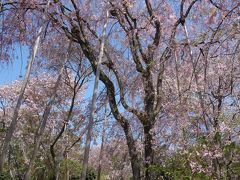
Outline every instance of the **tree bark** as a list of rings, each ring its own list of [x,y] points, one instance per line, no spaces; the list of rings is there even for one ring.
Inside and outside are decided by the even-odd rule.
[[[69,180],[69,173],[68,162],[67,160],[65,171],[65,180]],[[68,152],[66,152],[65,155],[65,159],[68,160]]]
[[[153,161],[154,157],[152,145],[152,135],[150,131],[151,131],[151,127],[149,126],[145,126],[144,129],[144,150],[145,164],[144,162],[145,170],[145,178],[146,180],[150,179],[149,180],[153,178],[152,171],[149,169],[152,164],[153,166]]]
[[[62,161],[56,161],[54,165],[55,167],[54,168],[55,180],[59,180],[60,170],[60,162]]]
[[[122,126],[125,133],[126,138],[128,147],[129,153],[132,169],[133,176],[133,180],[138,180],[142,179],[140,177],[140,164],[138,154],[136,147],[135,142],[133,138],[131,129],[129,124],[127,122]]]

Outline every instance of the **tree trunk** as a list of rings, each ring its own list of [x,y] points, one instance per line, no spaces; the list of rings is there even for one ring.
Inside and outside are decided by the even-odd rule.
[[[68,152],[65,153],[65,158],[67,161],[66,160],[67,164],[66,162],[65,175],[65,180],[69,180],[69,174],[68,161]]]
[[[90,147],[92,135],[92,130],[94,122],[94,117],[96,109],[96,103],[98,86],[100,73],[100,68],[104,53],[105,40],[106,36],[106,31],[108,20],[109,13],[107,10],[106,21],[104,25],[100,46],[100,51],[98,59],[97,66],[96,75],[94,85],[93,94],[91,108],[91,112],[88,127],[86,139],[85,146],[84,156],[82,168],[81,179],[84,180],[86,179],[87,169],[89,157]]]
[[[150,133],[151,127],[149,126],[145,126],[144,129],[144,154],[145,160],[144,164],[145,168],[145,179],[148,180],[152,179],[153,177],[153,172],[149,169],[152,164],[153,166],[153,162],[154,156],[152,146],[152,136],[151,131]]]
[[[58,167],[60,164],[62,160],[65,156],[65,153],[67,153],[67,152],[63,152],[63,156],[62,158],[62,153],[59,161],[56,160],[56,154],[54,148],[56,144],[62,136],[63,136],[66,129],[67,125],[70,120],[72,116],[73,109],[75,104],[75,99],[77,95],[76,89],[74,89],[73,97],[72,98],[70,107],[66,119],[64,117],[63,125],[60,131],[57,135],[55,139],[51,145],[50,146],[50,151],[52,158],[54,166],[54,173],[56,178],[54,179],[58,179],[59,173],[59,167]],[[80,88],[81,87],[83,83],[78,87],[79,86],[75,86],[76,88]],[[68,137],[66,133],[67,138],[68,140]],[[56,165],[57,164],[59,165]]]
[[[55,180],[59,180],[60,170],[60,162],[62,162],[57,160],[54,165],[54,170]]]
[[[39,28],[38,32],[34,45],[28,64],[27,68],[23,82],[18,98],[17,103],[14,109],[12,120],[8,129],[5,139],[4,139],[2,151],[0,157],[0,173],[3,172],[3,168],[6,155],[9,149],[9,145],[10,143],[14,132],[17,124],[17,121],[19,112],[25,91],[26,87],[28,83],[32,67],[35,60],[35,57],[37,53],[39,45],[40,39],[43,29],[43,25]],[[47,9],[50,3],[50,0],[48,0],[46,7],[46,9]],[[43,19],[43,21],[45,21],[46,17],[44,14]],[[44,24],[44,22],[42,23]]]
[[[26,87],[28,83],[31,71],[35,58],[36,54],[38,50],[40,39],[43,29],[43,25],[39,28],[38,32],[37,37],[35,41],[33,49],[30,57],[25,75],[22,86],[20,92],[19,97],[18,95],[17,103],[14,109],[13,114],[12,120],[9,127],[4,140],[3,145],[2,151],[0,157],[0,173],[3,172],[3,168],[5,159],[9,149],[9,145],[11,141],[13,134],[16,128],[18,116],[19,114],[19,110],[21,106],[25,91]],[[48,9],[49,3],[51,1],[48,1],[46,9],[47,7]],[[43,20],[45,20],[45,16],[44,15]]]
[[[129,122],[125,122],[122,126],[126,137],[128,149],[129,150],[129,154],[131,163],[133,176],[133,180],[140,180],[140,162],[138,153],[136,147],[135,142],[133,138],[132,132],[129,124],[127,123]]]
[[[153,129],[151,125],[148,125],[144,126],[144,158],[145,162],[144,164],[145,174],[145,178],[146,180],[150,180],[159,178],[160,175],[161,177],[161,178],[165,180],[169,180],[170,179],[163,171],[159,172],[155,172],[151,170],[151,166],[154,165],[154,158],[153,141],[153,135],[151,131]]]
[[[40,126],[36,134],[35,140],[34,143],[34,149],[32,155],[32,156],[28,165],[27,168],[25,175],[24,180],[28,180],[30,176],[30,172],[34,162],[37,155],[38,150],[41,140],[41,138],[44,132],[48,118],[50,114],[51,109],[54,102],[57,94],[57,90],[59,86],[60,82],[64,69],[66,63],[68,59],[68,55],[66,55],[66,57],[60,71],[53,89],[53,94],[52,94],[50,99],[46,106],[42,117],[42,122],[41,120]],[[68,52],[69,52],[71,45],[71,41],[68,48]]]
[[[40,134],[37,134],[36,138],[35,136],[34,148],[32,156],[29,163],[27,167],[27,170],[24,176],[24,180],[28,180],[30,176],[30,171],[32,167],[36,156],[38,151],[38,148],[40,144]]]
[[[108,103],[107,98],[106,96],[105,105],[104,120],[102,135],[102,139],[100,151],[99,158],[99,164],[98,169],[97,173],[98,172],[97,176],[97,180],[100,180],[101,175],[102,163],[102,158],[104,150],[105,138],[106,125],[107,121],[107,105]]]
[[[44,111],[43,117],[42,118],[42,122],[41,122],[39,130],[36,135],[34,143],[34,149],[32,155],[32,156],[28,165],[27,170],[25,174],[24,180],[28,180],[30,175],[30,171],[32,167],[34,162],[37,155],[38,149],[40,144],[41,138],[44,132],[46,126],[47,120],[49,116],[51,109],[53,103],[56,96],[56,92],[59,82],[60,84],[60,79],[58,78],[57,82],[56,82],[53,94],[51,98]]]

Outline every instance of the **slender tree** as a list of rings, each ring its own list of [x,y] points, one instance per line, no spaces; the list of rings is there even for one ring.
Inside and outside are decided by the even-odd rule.
[[[109,15],[109,11],[107,9],[106,14],[106,19],[103,28],[102,36],[100,46],[100,50],[97,63],[96,71],[96,75],[94,83],[93,94],[92,99],[90,116],[88,125],[88,129],[86,137],[86,141],[84,155],[82,170],[81,179],[84,180],[86,179],[87,170],[89,158],[90,147],[92,136],[92,131],[94,122],[94,118],[96,109],[96,105],[98,86],[99,82],[100,70],[101,65],[104,54],[104,50],[106,35],[108,19]]]
[[[42,136],[44,132],[48,118],[50,114],[52,106],[54,103],[55,99],[57,95],[57,91],[61,82],[61,80],[65,67],[66,64],[69,59],[70,50],[72,41],[70,41],[66,56],[60,70],[56,81],[54,86],[53,91],[48,103],[47,103],[43,113],[39,128],[38,129],[36,133],[36,135],[34,139],[34,147],[29,164],[28,164],[26,172],[24,178],[24,180],[28,180],[30,177],[31,168],[32,168],[34,162],[37,155],[38,151]]]
[[[88,68],[85,69],[81,66],[84,66],[82,62],[79,62],[78,68],[76,70],[76,76],[75,74],[73,85],[71,85],[71,81],[68,85],[71,87],[72,93],[71,103],[67,114],[65,119],[63,120],[63,124],[60,130],[54,140],[50,146],[50,152],[53,160],[54,168],[54,179],[58,179],[59,177],[59,168],[61,161],[63,158],[63,157],[58,158],[61,160],[57,160],[55,148],[58,142],[67,130],[67,126],[73,116],[75,104],[76,103],[79,92],[85,84],[86,82],[86,80],[91,72],[89,74]],[[69,153],[65,152],[70,150],[66,150],[60,155],[66,156],[66,159],[68,154]],[[82,59],[79,60],[82,61]]]
[[[41,36],[43,31],[44,25],[45,25],[46,15],[44,14],[43,18],[43,22],[38,31],[31,54],[30,59],[29,59],[27,68],[19,95],[17,101],[16,105],[13,111],[13,115],[11,123],[6,134],[6,136],[4,140],[3,145],[2,151],[0,157],[0,174],[3,170],[3,167],[5,158],[7,153],[9,149],[9,145],[11,141],[13,134],[16,128],[19,112],[19,110],[21,106],[25,90],[28,83],[32,67],[38,50]],[[47,4],[45,9],[47,10],[50,3],[50,1],[48,0]]]
[[[98,165],[97,174],[97,180],[100,180],[101,176],[102,166],[102,161],[104,153],[105,138],[107,122],[107,111],[108,101],[106,96],[105,102],[104,105],[105,103],[104,119],[102,132],[101,139],[101,145],[100,149]]]

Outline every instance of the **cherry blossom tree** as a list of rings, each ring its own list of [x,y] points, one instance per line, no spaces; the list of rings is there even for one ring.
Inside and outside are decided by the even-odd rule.
[[[21,28],[24,23],[36,31],[40,25],[35,21],[30,21],[28,17],[31,14],[36,14],[35,18],[46,13],[48,24],[44,39],[47,43],[44,54],[39,55],[40,64],[48,55],[49,66],[56,67],[60,64],[56,59],[66,47],[61,45],[61,38],[69,39],[75,48],[74,55],[81,54],[89,63],[93,72],[96,76],[100,74],[99,78],[106,89],[111,113],[117,122],[107,130],[116,136],[113,141],[108,141],[106,145],[110,147],[121,140],[121,147],[112,148],[119,154],[116,166],[114,178],[120,174],[124,178],[129,175],[129,163],[130,161],[133,179],[161,179],[182,178],[187,175],[193,178],[204,178],[208,176],[214,179],[238,178],[236,169],[238,156],[239,130],[239,76],[239,2],[235,0],[222,0],[221,2],[212,0],[201,0],[157,1],[153,0],[135,1],[124,0],[120,1],[79,1],[75,0],[67,1],[63,0],[51,1],[48,9],[44,10],[47,1],[29,1],[1,2],[1,13],[5,12],[11,15],[4,21],[4,29],[9,29],[8,34],[14,34],[14,11],[23,10],[27,12],[23,19]],[[1,57],[8,58],[10,43],[19,42],[18,36],[9,39],[7,35],[1,37],[6,51],[1,53]],[[106,20],[105,16],[106,12],[110,13],[109,21],[106,30],[106,41],[103,49],[102,31]],[[24,30],[19,32],[25,41],[33,41],[34,30],[28,37]],[[99,53],[103,52],[102,62],[97,69]],[[60,47],[54,53],[46,47]],[[97,125],[93,124],[93,135],[97,135]],[[111,168],[103,163],[103,167],[111,174]],[[88,158],[84,158],[84,174]],[[92,147],[92,152],[99,151],[99,148]],[[124,163],[118,159],[125,161],[126,169],[124,169]],[[103,160],[108,162],[111,156]],[[52,149],[56,146],[53,140]],[[123,134],[126,141],[122,141]],[[34,70],[35,74],[41,71]],[[183,175],[178,174],[179,169]],[[175,164],[180,164],[178,169]],[[93,166],[97,168],[95,164],[91,162]],[[33,44],[29,43],[30,48]],[[122,148],[123,152],[118,151]],[[48,73],[52,73],[50,69]]]

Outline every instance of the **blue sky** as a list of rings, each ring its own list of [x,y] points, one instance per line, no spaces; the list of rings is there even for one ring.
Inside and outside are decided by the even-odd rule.
[[[23,46],[22,48],[22,54],[21,51],[21,50],[19,46],[15,46],[14,48],[15,48],[14,58],[8,63],[1,63],[0,66],[0,85],[10,84],[16,80],[18,80],[23,79],[23,78],[25,74],[27,64],[29,55],[30,55],[29,52],[28,48]],[[87,98],[91,98],[93,92],[94,78],[92,78],[85,95],[86,97]],[[103,87],[104,89],[102,82],[101,84],[101,80],[99,84],[98,92],[100,92]],[[22,59],[21,57],[21,53],[22,55]]]
[[[6,63],[1,63],[0,68],[0,85],[7,84],[9,84],[14,81],[17,80],[21,79],[20,76],[20,75],[24,76],[28,59],[29,55],[29,52],[27,47],[22,47],[22,59],[21,56],[21,51],[19,46],[16,46],[14,56],[10,62]]]

